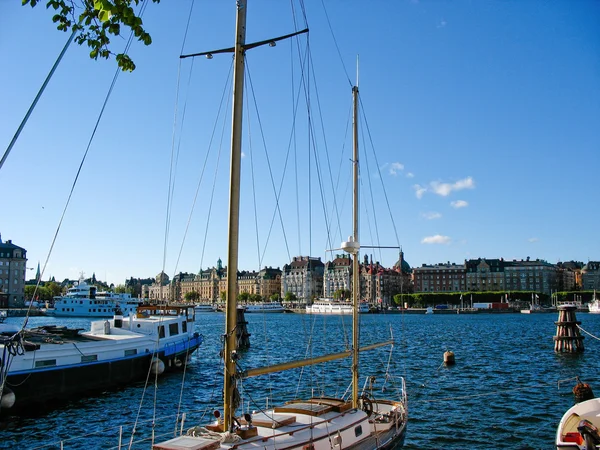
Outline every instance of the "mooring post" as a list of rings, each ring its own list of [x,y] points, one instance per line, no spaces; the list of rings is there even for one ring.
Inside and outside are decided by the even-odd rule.
[[[237,348],[239,350],[248,349],[250,346],[250,335],[247,331],[247,325],[248,323],[245,319],[244,312],[244,308],[237,308],[237,324],[236,328]]]
[[[584,336],[581,336],[578,326],[582,323],[576,320],[576,311],[577,307],[574,305],[563,305],[558,307],[558,319],[555,323],[557,327],[556,334],[554,337],[555,344],[554,348],[555,352],[578,353],[585,351],[583,343]]]

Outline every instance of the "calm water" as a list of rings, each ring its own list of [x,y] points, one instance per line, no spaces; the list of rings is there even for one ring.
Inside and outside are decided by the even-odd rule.
[[[598,359],[599,341],[587,336],[585,340],[586,352],[582,355],[556,355],[553,350],[556,314],[402,315],[361,315],[363,344],[388,339],[390,329],[399,343],[394,350],[391,368],[407,378],[410,416],[405,449],[462,449],[467,448],[552,449],[557,424],[565,410],[573,404],[572,388],[576,381],[566,381],[557,389],[558,381],[578,376],[599,393]],[[7,418],[0,425],[0,448],[60,448],[61,439],[65,449],[117,448],[119,426],[123,426],[123,444],[128,444],[137,417],[135,440],[151,436],[153,417],[157,417],[154,431],[163,441],[173,434],[178,403],[181,398],[181,411],[187,412],[186,428],[206,421],[220,401],[223,374],[218,354],[224,319],[221,313],[198,314],[197,329],[205,336],[205,343],[194,356],[186,374],[183,391],[181,373],[164,376],[144,390],[144,382],[118,390],[104,392],[93,397],[69,402],[49,411],[33,411],[30,417]],[[314,355],[343,350],[346,339],[350,340],[350,317],[312,317],[301,314],[276,314],[267,316],[247,315],[252,346],[240,364],[249,368],[310,356],[307,350],[312,330],[312,351]],[[349,382],[349,361],[344,361],[245,380],[242,387],[246,409],[264,407],[268,396],[277,403],[324,389],[330,395],[343,393]],[[58,322],[87,329],[90,321],[83,319],[32,318],[29,326]],[[578,313],[583,328],[600,337],[600,315]],[[388,361],[385,349],[360,354],[362,363],[378,363]],[[441,365],[446,349],[456,352],[456,365],[448,368]],[[151,448],[148,441],[132,446],[137,449]]]

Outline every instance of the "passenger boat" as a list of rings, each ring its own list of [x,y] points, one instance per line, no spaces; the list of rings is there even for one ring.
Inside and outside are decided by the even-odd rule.
[[[57,326],[45,326],[29,329],[18,329],[16,333],[4,333],[0,338],[0,354],[5,355],[0,362],[0,413],[14,413],[38,404],[48,405],[69,397],[122,385],[147,378],[149,372],[157,375],[183,367],[187,364],[192,354],[202,343],[202,336],[194,331],[195,317],[193,307],[164,305],[160,306],[140,306],[137,313],[126,317],[117,314],[110,320],[92,321],[90,331],[84,331]]]
[[[306,313],[311,314],[321,314],[344,315],[349,315],[353,313],[353,304],[349,302],[342,302],[329,299],[321,299],[316,301],[311,305],[306,307]],[[360,302],[358,308],[358,313],[369,313],[370,310],[368,304],[364,302]]]
[[[69,288],[66,295],[53,297],[53,307],[45,309],[45,314],[64,317],[111,317],[120,309],[120,314],[127,316],[135,313],[140,302],[139,300],[132,298],[130,294],[120,294],[104,291],[98,291],[96,286],[90,285],[83,280],[79,280],[73,287]]]
[[[557,450],[587,450],[599,448],[600,444],[600,398],[594,398],[576,404],[568,410],[561,419],[556,434],[556,446]]]
[[[245,43],[247,0],[237,0],[236,41],[232,48],[199,53],[190,56],[212,56],[219,53],[233,52],[233,91],[229,207],[228,251],[225,328],[222,353],[224,369],[223,408],[214,412],[215,421],[189,429],[187,433],[163,442],[153,443],[153,450],[193,449],[198,450],[234,449],[243,450],[263,449],[310,450],[351,449],[361,450],[397,448],[403,444],[406,431],[408,409],[404,379],[386,371],[379,385],[374,373],[367,376],[362,387],[359,381],[359,352],[392,345],[393,340],[361,347],[359,343],[359,288],[358,188],[358,87],[352,88],[354,110],[353,195],[353,235],[341,248],[353,256],[352,347],[342,352],[282,363],[260,368],[241,368],[243,355],[237,351],[237,284],[240,219],[240,193],[244,73],[246,51],[262,45],[276,46],[276,42],[308,32],[307,29],[276,38],[249,44]],[[323,395],[291,401],[278,406],[271,406],[241,413],[238,409],[241,393],[237,390],[243,379],[312,365],[352,357],[348,391],[351,395],[334,398]],[[396,379],[399,383],[397,390],[391,387]]]
[[[278,302],[258,302],[256,303],[248,303],[244,308],[245,313],[283,313],[287,310]]]
[[[214,304],[199,304],[194,307],[196,313],[216,312],[218,307]]]

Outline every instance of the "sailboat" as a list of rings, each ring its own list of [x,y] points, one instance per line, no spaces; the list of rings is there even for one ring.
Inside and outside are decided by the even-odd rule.
[[[408,413],[406,391],[403,377],[397,399],[380,398],[375,387],[376,377],[367,377],[361,393],[359,385],[359,353],[394,343],[389,341],[359,348],[358,308],[359,302],[358,179],[358,87],[352,88],[354,108],[353,208],[354,234],[341,247],[353,256],[353,324],[352,349],[342,352],[240,372],[237,363],[241,356],[236,352],[237,303],[236,296],[240,194],[241,131],[245,51],[249,48],[294,36],[307,30],[260,43],[245,45],[247,1],[237,0],[236,41],[234,49],[234,88],[230,178],[228,266],[224,350],[224,371],[223,410],[215,412],[215,422],[190,429],[187,434],[154,445],[153,449],[254,449],[258,448],[273,449],[329,450],[336,447],[354,449],[387,449],[401,446],[405,437]],[[316,397],[288,402],[282,405],[244,414],[241,418],[237,414],[239,398],[236,385],[240,379],[337,360],[352,357],[351,381],[352,387],[351,398]]]

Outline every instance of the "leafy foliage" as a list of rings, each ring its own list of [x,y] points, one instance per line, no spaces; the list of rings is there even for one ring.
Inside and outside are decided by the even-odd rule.
[[[109,48],[112,36],[120,36],[122,26],[131,30],[137,39],[147,45],[152,43],[151,36],[144,29],[141,17],[136,14],[133,7],[138,6],[147,0],[82,0],[81,5],[72,0],[48,0],[46,5],[48,9],[52,8],[55,12],[52,21],[57,24],[57,29],[65,32],[71,30],[78,33],[75,39],[79,45],[87,44],[90,49],[90,58],[96,60],[100,58],[108,59],[111,55],[115,55],[118,66],[124,71],[133,71],[136,67],[132,59],[125,53],[113,53]],[[40,0],[22,0],[22,5],[29,5],[34,8]],[[154,2],[159,4],[160,0],[150,0]]]
[[[190,291],[186,293],[184,297],[186,301],[190,302],[188,301],[194,302],[199,300],[200,299],[200,295],[198,292],[194,291]]]

